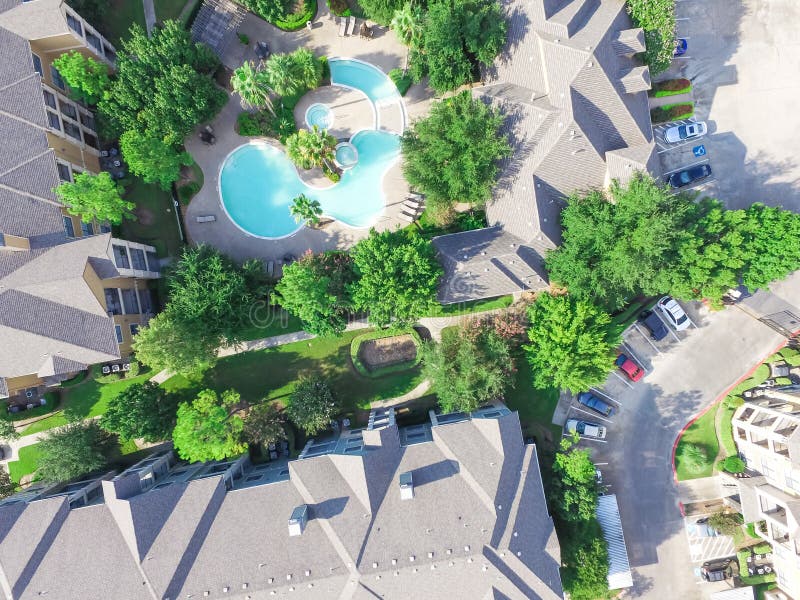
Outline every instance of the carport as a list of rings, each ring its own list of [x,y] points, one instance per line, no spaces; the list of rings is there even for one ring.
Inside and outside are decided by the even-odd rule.
[[[596,511],[596,515],[603,531],[603,535],[607,544],[609,561],[608,585],[610,589],[628,588],[633,586],[632,574],[629,562],[627,548],[625,543],[616,495],[609,494],[598,497],[598,505]]]

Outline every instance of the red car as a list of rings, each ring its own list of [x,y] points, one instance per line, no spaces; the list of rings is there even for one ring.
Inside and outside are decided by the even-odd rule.
[[[624,354],[620,354],[614,363],[627,375],[629,379],[635,382],[639,381],[645,374],[644,369]]]

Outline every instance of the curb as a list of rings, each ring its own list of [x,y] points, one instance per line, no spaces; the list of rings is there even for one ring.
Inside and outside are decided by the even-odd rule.
[[[710,410],[715,407],[737,386],[743,381],[751,376],[760,365],[768,358],[783,348],[788,344],[789,340],[788,338],[783,341],[774,349],[766,355],[742,376],[729,386],[708,406],[694,416],[679,432],[673,444],[671,455],[671,467],[673,475],[673,481],[676,486],[678,482],[675,464],[676,451],[680,440],[688,428],[704,415]]]

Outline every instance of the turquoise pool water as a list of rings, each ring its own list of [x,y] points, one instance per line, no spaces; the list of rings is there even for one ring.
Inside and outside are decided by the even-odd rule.
[[[310,187],[301,180],[294,165],[282,151],[265,143],[252,143],[238,148],[229,155],[221,169],[219,184],[223,206],[231,218],[243,231],[259,237],[278,238],[292,234],[301,227],[288,212],[292,200],[301,193],[320,202],[324,214],[352,227],[362,228],[370,226],[383,211],[385,203],[382,182],[385,171],[400,157],[399,136],[382,131],[364,130],[353,136],[350,140],[357,150],[359,159],[357,165],[343,173],[341,181],[329,188],[321,189]]]
[[[388,101],[400,101],[400,96],[395,85],[388,76],[375,66],[360,61],[349,59],[329,59],[332,83],[343,85],[363,91],[375,105],[382,104]]]
[[[305,116],[306,122],[309,128],[313,127],[315,125],[320,129],[329,129],[333,123],[333,114],[327,105],[316,103],[308,107]]]
[[[335,152],[335,160],[341,168],[352,168],[358,161],[358,153],[354,145],[348,142],[344,142],[337,145]]]

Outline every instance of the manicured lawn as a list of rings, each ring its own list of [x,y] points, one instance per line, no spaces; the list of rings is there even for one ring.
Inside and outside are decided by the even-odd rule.
[[[769,574],[752,576],[748,575],[746,558],[751,554],[748,549],[737,551],[737,557],[740,569],[740,579],[744,585],[762,586],[766,589],[766,584],[776,581],[776,575],[774,572]]]
[[[720,437],[719,441],[727,456],[735,456],[738,452],[733,436],[732,425],[732,417],[736,409],[723,404],[718,408],[721,412],[720,431]]]
[[[317,375],[328,379],[334,392],[342,405],[342,414],[352,414],[359,409],[367,410],[372,401],[392,398],[408,392],[421,382],[422,378],[418,368],[377,378],[366,378],[357,374],[350,361],[350,341],[365,330],[348,332],[337,338],[318,338],[308,341],[298,342],[264,350],[248,352],[223,359],[205,374],[202,383],[192,383],[177,375],[163,384],[169,391],[188,390],[198,390],[205,386],[220,391],[235,388],[246,401],[255,402],[265,398],[285,404],[299,377]]]
[[[186,3],[186,0],[154,0],[157,21],[162,22],[168,19],[177,19]]]
[[[717,406],[715,405],[694,422],[683,434],[678,444],[675,457],[675,463],[678,479],[682,481],[690,479],[712,476],[714,461],[719,450],[719,445],[716,434],[714,422]],[[693,444],[705,450],[707,458],[706,464],[699,471],[693,471],[681,460],[682,450],[689,444]]]
[[[430,317],[463,315],[509,307],[513,302],[513,295],[507,295],[496,298],[458,303],[446,305],[438,305],[430,312],[426,316]]]
[[[109,400],[134,383],[144,383],[153,373],[147,373],[130,379],[124,379],[111,383],[101,384],[91,378],[82,384],[62,390],[62,403],[61,410],[46,418],[32,424],[22,431],[22,435],[28,435],[64,425],[68,422],[65,412],[80,418],[92,417],[101,415],[106,411]]]
[[[124,220],[121,226],[121,233],[123,238],[148,244],[155,246],[159,256],[177,256],[183,244],[180,237],[171,194],[162,190],[158,186],[144,183],[139,178],[134,178],[133,182],[126,190],[125,198],[136,203],[138,218],[133,220]]]
[[[557,389],[538,389],[534,387],[532,380],[533,375],[531,367],[524,357],[520,356],[516,360],[517,370],[514,388],[507,391],[505,395],[505,402],[509,409],[518,411],[524,436],[535,436],[539,445],[550,445],[554,447],[558,444],[562,431],[559,426],[552,424],[552,417],[559,398],[559,393]]]
[[[95,24],[118,49],[120,48],[119,42],[123,38],[129,38],[128,32],[132,24],[137,23],[145,30],[145,22],[143,2],[134,0],[109,0],[108,6],[101,23]]]
[[[38,443],[33,445],[24,447],[19,450],[19,460],[8,463],[8,467],[11,480],[15,483],[19,483],[20,479],[24,476],[34,472],[38,465],[38,461],[40,456]]]
[[[255,315],[259,320],[264,322],[263,326],[254,325],[241,332],[242,339],[248,341],[290,333],[301,331],[303,328],[302,322],[279,306],[264,307],[263,314],[259,312]]]

